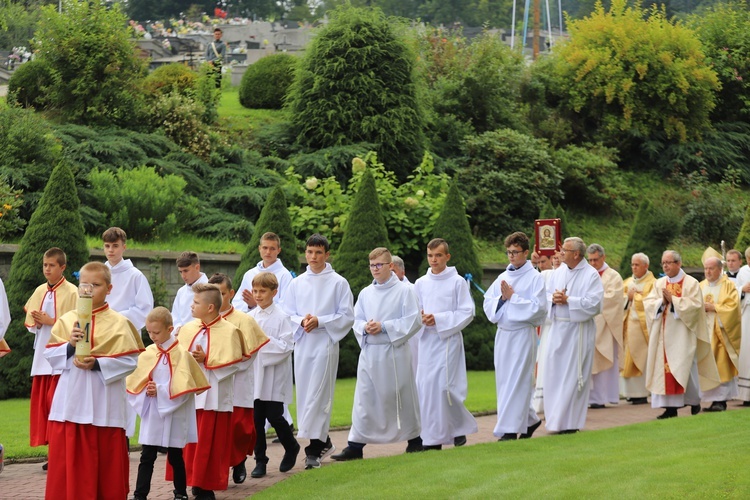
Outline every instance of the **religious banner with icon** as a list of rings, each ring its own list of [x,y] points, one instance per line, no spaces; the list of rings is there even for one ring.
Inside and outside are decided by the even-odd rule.
[[[554,219],[539,219],[535,220],[535,246],[534,251],[540,255],[551,257],[562,248],[562,234],[561,219],[558,218]]]

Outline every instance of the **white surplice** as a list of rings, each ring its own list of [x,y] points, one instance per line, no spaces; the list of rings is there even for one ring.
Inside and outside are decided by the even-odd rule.
[[[250,311],[249,307],[242,297],[244,290],[252,291],[252,281],[255,276],[262,272],[271,272],[276,276],[278,283],[278,292],[274,298],[274,302],[280,302],[286,289],[293,279],[291,272],[285,268],[281,259],[277,259],[272,265],[266,268],[261,260],[255,267],[250,269],[244,274],[240,285],[232,301],[232,305],[238,310],[246,313]]]
[[[544,280],[528,261],[518,269],[511,266],[497,278],[486,292],[484,302],[484,311],[488,319],[498,325],[494,347],[494,355],[497,401],[497,423],[493,432],[496,437],[501,437],[505,434],[525,434],[529,428],[540,420],[531,406],[532,398],[537,335],[537,327],[543,324],[547,316],[547,300]],[[501,284],[505,280],[513,289],[513,295],[506,301],[502,300]]]
[[[170,394],[171,375],[167,357],[164,355],[151,373],[151,378],[156,385],[156,397],[148,397],[146,389],[136,395],[127,393],[128,402],[141,417],[138,442],[143,445],[177,448],[183,448],[185,444],[197,442],[197,432],[195,398],[195,394],[191,392],[171,399]],[[177,341],[173,336],[160,346],[166,351]]]
[[[416,281],[415,288],[421,311],[435,316],[435,326],[425,326],[420,338],[417,377],[417,383],[422,421],[422,439],[425,446],[452,444],[455,437],[468,435],[478,431],[476,421],[464,404],[468,390],[465,355],[462,331],[474,318],[475,307],[467,281],[458,275],[455,267],[448,267],[436,276],[430,268],[425,275]]]
[[[353,323],[353,298],[348,282],[334,271],[328,262],[324,270],[316,274],[309,269],[289,285],[280,304],[291,320],[294,330],[295,349],[294,368],[297,396],[297,411],[298,437],[325,441],[328,436],[339,357],[339,343],[349,332]],[[307,314],[318,317],[318,328],[306,333],[301,324]]]
[[[358,362],[357,377],[352,414],[352,426],[347,440],[357,443],[393,443],[416,438],[420,433],[419,405],[414,374],[411,364],[412,355],[408,340],[421,329],[421,316],[418,302],[411,286],[401,283],[392,272],[390,279],[382,284],[374,282],[360,292],[355,308],[354,332],[361,349]],[[374,335],[365,333],[365,326],[371,320],[381,323],[384,331]]]
[[[199,277],[193,284],[186,284],[179,288],[175,297],[171,313],[175,330],[193,320],[191,309],[192,302],[194,294],[192,290],[193,285],[201,283],[208,283],[208,279],[205,273],[200,273]]]
[[[745,284],[750,283],[750,266],[745,265],[740,268],[736,281],[736,284],[741,297],[740,307],[742,316],[741,325],[742,334],[741,339],[737,382],[738,388],[738,399],[745,401],[750,401],[750,293],[744,293],[740,290]]]
[[[278,304],[272,303],[268,308],[255,307],[249,313],[269,338],[269,342],[260,349],[254,364],[254,390],[255,398],[264,401],[281,402],[288,404],[292,402],[292,353],[294,349],[293,327],[289,318]]]
[[[4,285],[0,278],[0,340],[3,339],[11,321],[7,296]]]
[[[568,297],[566,305],[556,305],[548,302],[549,316],[552,322],[547,347],[543,385],[544,391],[545,426],[547,430],[554,432],[584,428],[587,412],[594,353],[594,345],[596,330],[594,318],[601,310],[604,291],[598,272],[583,259],[573,270],[564,264],[554,271],[547,285],[548,297],[557,290],[564,291]]]
[[[134,266],[130,259],[124,259],[113,267],[108,262],[104,263],[110,268],[111,274],[112,289],[107,298],[110,308],[128,318],[139,332],[145,327],[146,317],[153,308],[154,298],[148,280],[142,272]]]

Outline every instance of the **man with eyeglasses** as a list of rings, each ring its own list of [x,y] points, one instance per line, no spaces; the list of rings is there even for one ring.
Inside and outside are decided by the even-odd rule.
[[[369,267],[374,281],[360,292],[355,307],[355,318],[353,329],[361,348],[357,369],[357,376],[352,413],[352,424],[348,438],[348,445],[339,454],[331,456],[333,460],[345,461],[363,458],[363,449],[367,443],[387,444],[408,441],[407,452],[422,451],[420,422],[417,392],[408,340],[421,329],[421,316],[417,299],[411,287],[404,285],[392,269],[392,257],[388,249],[379,246],[369,254]]]
[[[596,332],[594,317],[600,313],[604,292],[602,282],[597,271],[585,260],[586,246],[579,237],[565,238],[562,249],[562,264],[553,274],[547,285],[548,313],[552,321],[544,364],[544,396],[545,426],[548,431],[566,434],[577,432],[585,425],[589,396],[594,353],[594,343]]]
[[[712,353],[706,325],[706,318],[701,290],[697,280],[682,270],[680,253],[668,249],[662,256],[661,263],[665,276],[657,280],[649,295],[644,300],[644,306],[650,329],[646,376],[646,387],[652,394],[651,407],[666,409],[657,419],[676,418],[678,408],[690,405],[692,415],[700,412],[699,382],[704,391],[716,387],[720,381]]]
[[[710,390],[701,392],[701,400],[712,402],[704,411],[715,412],[727,410],[727,401],[738,396],[737,380],[741,331],[740,297],[736,287],[723,272],[723,265],[721,259],[715,256],[704,258],[704,269],[705,279],[700,283],[706,314],[706,324],[714,357],[719,373],[721,384]]]
[[[497,326],[494,348],[494,358],[497,398],[497,423],[492,433],[502,441],[530,438],[541,422],[531,405],[537,333],[536,328],[542,325],[547,315],[547,302],[544,279],[527,259],[529,252],[529,238],[522,232],[514,232],[504,240],[510,265],[493,283],[485,295],[483,308],[488,319]]]
[[[623,393],[633,405],[648,404],[648,391],[645,385],[645,376],[648,352],[648,341],[649,331],[647,325],[647,320],[643,302],[653,287],[656,279],[649,269],[650,258],[643,253],[636,253],[631,258],[631,265],[632,275],[625,280],[624,287],[625,314],[623,332],[624,357],[622,365],[621,374],[623,381]]]
[[[602,409],[607,404],[619,404],[619,355],[622,350],[624,310],[623,305],[623,280],[619,273],[608,266],[604,248],[598,244],[591,244],[587,250],[589,264],[595,269],[601,278],[604,290],[604,297],[602,303],[602,312],[594,318],[596,326],[595,348],[592,375],[592,386],[589,398],[590,409]]]

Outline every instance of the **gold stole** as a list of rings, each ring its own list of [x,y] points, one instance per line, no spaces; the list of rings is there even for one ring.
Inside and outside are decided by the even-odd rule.
[[[91,330],[91,355],[96,358],[103,357],[115,357],[139,353],[145,349],[139,333],[128,319],[109,308],[107,303],[92,311]],[[77,324],[78,318],[77,309],[64,314],[53,326],[48,347],[53,347],[69,342],[72,330]]]
[[[126,388],[129,394],[140,394],[152,379],[151,374],[160,362],[167,364],[170,371],[170,400],[188,393],[194,393],[198,394],[210,388],[207,378],[191,354],[176,340],[166,351],[155,344],[148,346],[144,352],[139,355],[137,368],[126,380]]]
[[[54,294],[55,312],[55,321],[68,311],[75,310],[77,306],[78,290],[76,286],[69,282],[63,277],[58,283],[51,287],[47,284],[40,285],[35,290],[24,306],[24,311],[26,312],[25,325],[28,328],[35,327],[35,322],[31,314],[32,311],[37,311],[41,310],[43,302],[48,292]]]

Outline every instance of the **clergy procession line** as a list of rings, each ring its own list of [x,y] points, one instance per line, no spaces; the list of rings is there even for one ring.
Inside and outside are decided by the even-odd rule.
[[[259,246],[261,261],[245,274],[236,294],[229,276],[202,274],[197,254],[185,251],[176,261],[185,285],[178,290],[172,310],[155,307],[147,279],[124,256],[127,240],[124,230],[112,227],[102,234],[107,263],[89,262],[80,271],[81,290],[89,289],[90,321],[78,288],[63,277],[67,259],[62,249],[50,248],[42,257],[45,279],[25,304],[26,326],[34,336],[30,430],[31,446],[49,445],[46,498],[127,498],[129,491],[128,440],[139,414],[142,451],[133,499],[148,498],[158,450],[167,452],[166,480],[174,482],[174,499],[198,498],[215,498],[214,490],[227,490],[230,470],[234,484],[245,482],[247,456],[256,459],[251,478],[265,477],[269,463],[265,431],[272,425],[285,452],[277,467],[283,473],[295,469],[301,448],[297,438],[310,440],[304,451],[304,469],[316,469],[327,456],[338,461],[361,459],[366,444],[406,442],[407,453],[465,445],[467,435],[478,432],[477,422],[464,406],[468,388],[462,330],[474,319],[475,309],[468,282],[450,265],[449,243],[439,237],[427,243],[428,272],[412,285],[404,275],[403,261],[381,247],[368,255],[373,282],[361,291],[355,305],[348,282],[328,265],[329,243],[317,233],[306,241],[307,270],[295,280],[278,257],[282,246],[276,233],[264,233]],[[530,255],[529,237],[517,231],[504,240],[510,264],[485,293],[483,310],[497,328],[494,352],[498,418],[493,433],[501,441],[530,438],[541,425],[543,412],[547,433],[570,434],[584,428],[587,411],[618,403],[622,392],[630,402],[665,409],[658,419],[674,417],[684,405],[697,414],[702,399],[710,404],[704,411],[724,411],[728,400],[738,397],[750,406],[750,352],[740,350],[740,340],[750,321],[741,322],[750,288],[750,270],[736,249],[727,253],[727,276],[720,255],[704,254],[705,280],[700,283],[681,269],[681,255],[668,249],[662,256],[663,277],[656,279],[648,269],[649,257],[639,252],[632,256],[632,276],[625,281],[607,265],[604,248],[575,237],[565,239],[555,255]],[[348,445],[337,454],[329,435],[340,342],[352,328],[361,348]],[[287,405],[292,401],[292,370],[296,384],[298,432],[296,438]],[[3,336],[10,319],[1,281],[0,326]],[[144,326],[154,344],[145,349],[139,333]],[[0,351],[9,351],[0,334]]]

